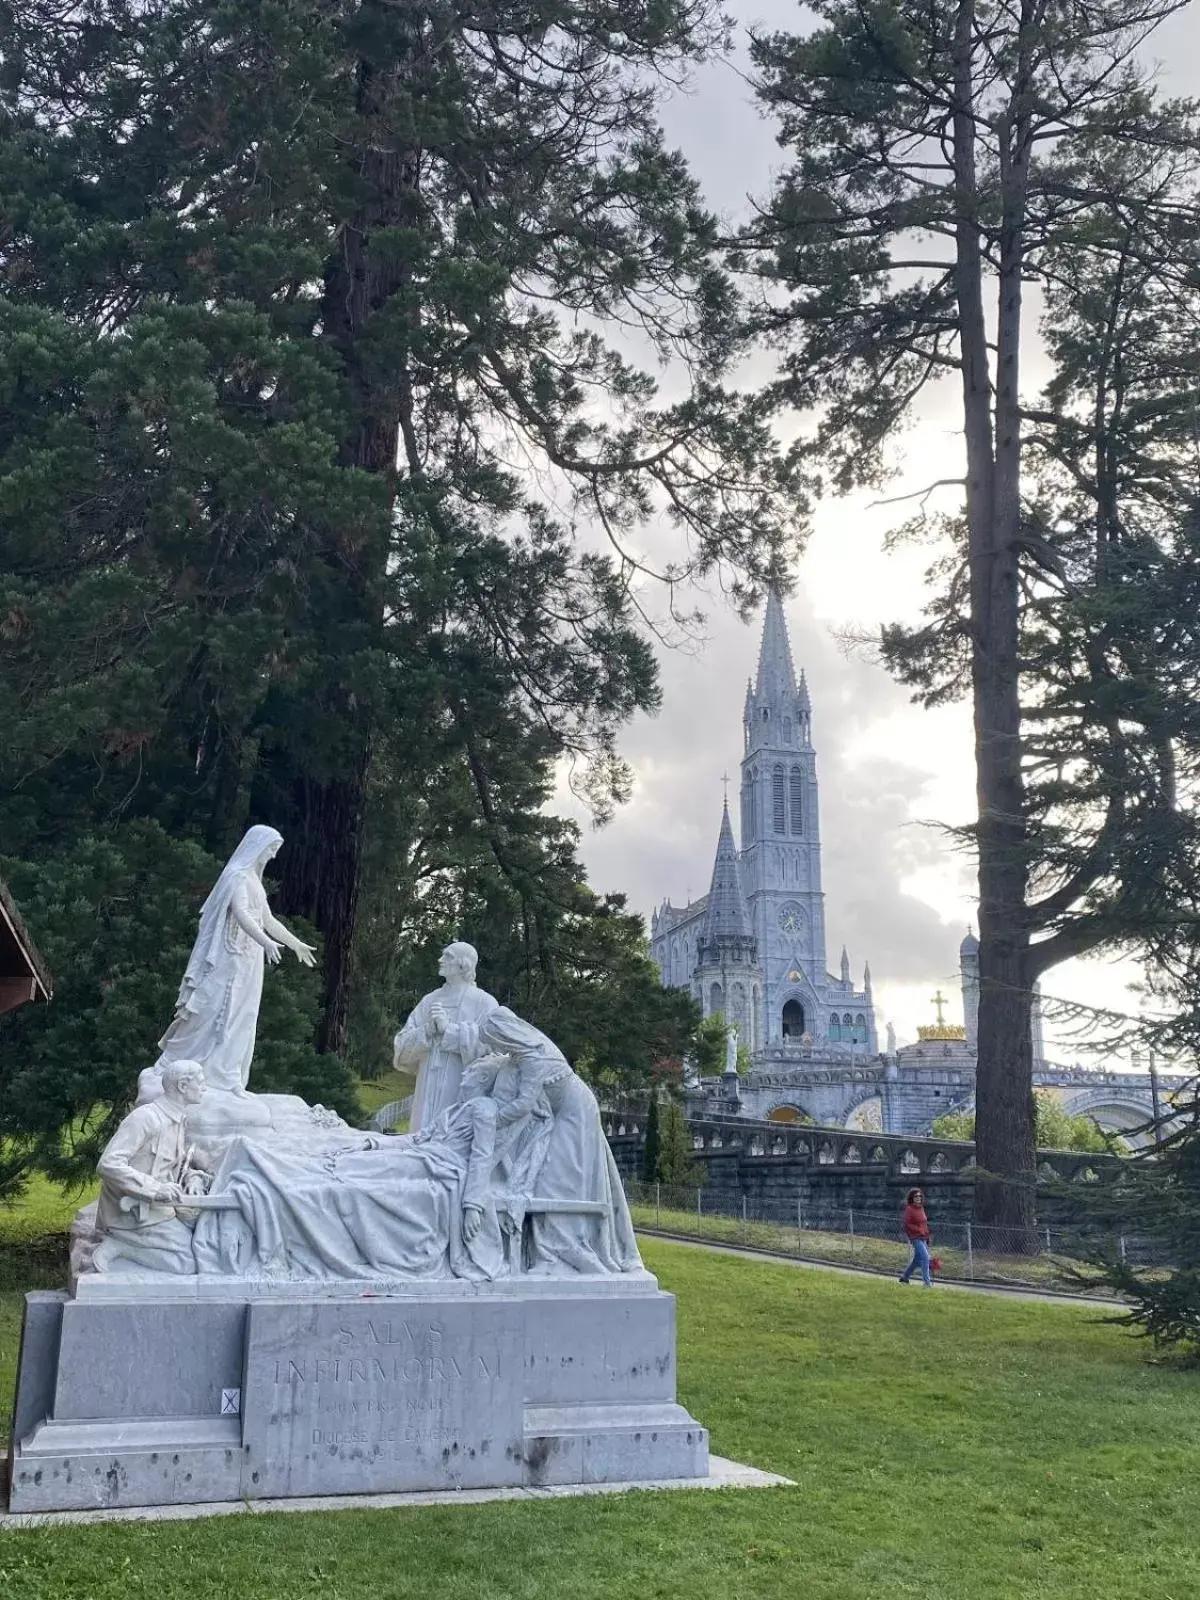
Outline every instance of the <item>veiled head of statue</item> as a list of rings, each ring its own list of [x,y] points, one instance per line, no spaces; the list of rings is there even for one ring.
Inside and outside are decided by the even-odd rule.
[[[480,1041],[487,1049],[517,1055],[537,1051],[556,1052],[556,1048],[548,1038],[531,1024],[518,1017],[509,1009],[501,1006],[490,1012],[480,1025],[479,1034]]]
[[[257,867],[260,871],[283,845],[282,835],[274,828],[264,825],[255,825],[248,829],[228,864],[230,868]]]
[[[477,968],[478,956],[476,949],[468,943],[461,941],[449,943],[444,949],[439,964],[439,971],[444,977],[461,979],[469,982],[474,980]]]

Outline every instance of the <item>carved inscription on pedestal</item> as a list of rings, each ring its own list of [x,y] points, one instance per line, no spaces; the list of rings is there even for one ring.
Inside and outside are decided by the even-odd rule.
[[[519,1481],[522,1428],[522,1322],[519,1308],[507,1301],[440,1303],[434,1314],[410,1302],[379,1301],[317,1304],[257,1303],[251,1307],[243,1406],[247,1493],[252,1496],[372,1492],[428,1487],[461,1487]]]

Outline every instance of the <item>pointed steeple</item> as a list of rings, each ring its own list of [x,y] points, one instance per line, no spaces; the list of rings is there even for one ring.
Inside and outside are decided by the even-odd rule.
[[[748,755],[762,749],[790,751],[811,746],[811,705],[804,677],[797,682],[780,590],[773,585],[767,592],[756,677],[747,697],[744,713],[745,748]]]
[[[850,981],[850,964],[847,949],[843,944],[841,955],[841,982],[848,984]]]
[[[782,700],[794,698],[798,692],[780,591],[773,585],[768,590],[755,689],[756,696],[760,699]]]
[[[871,970],[870,970],[869,962],[864,964],[864,976],[863,985],[864,993],[869,996],[872,990]]]
[[[740,943],[748,944],[753,941],[749,916],[743,891],[738,853],[733,836],[727,801],[724,806],[711,884],[707,902],[702,942],[711,949],[724,945]]]

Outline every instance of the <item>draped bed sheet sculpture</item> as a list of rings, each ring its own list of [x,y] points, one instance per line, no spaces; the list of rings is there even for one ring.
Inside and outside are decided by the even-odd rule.
[[[139,1103],[123,1122],[98,1163],[102,1184],[89,1270],[151,1280],[166,1273],[276,1280],[554,1277],[642,1271],[629,1211],[594,1096],[548,1037],[473,986],[475,951],[461,942],[446,948],[441,969],[451,1005],[427,996],[397,1038],[397,1050],[426,1073],[423,1120],[413,1133],[396,1137],[361,1133],[331,1113],[290,1096],[256,1095],[248,1088],[264,959],[277,959],[284,943],[304,961],[312,953],[270,914],[261,871],[282,842],[273,829],[250,829],[206,903],[176,1015],[156,1065],[140,1077]]]

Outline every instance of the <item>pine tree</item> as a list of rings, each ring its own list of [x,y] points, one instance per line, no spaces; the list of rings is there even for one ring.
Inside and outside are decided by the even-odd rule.
[[[1028,1238],[1035,1193],[1030,1011],[1034,980],[1057,961],[1105,943],[1115,922],[1093,914],[1092,890],[1115,879],[1103,858],[1131,822],[1145,856],[1177,821],[1157,805],[1150,833],[1112,801],[1123,783],[1120,737],[1088,739],[1100,781],[1073,786],[1072,756],[1028,755],[1022,735],[1046,706],[1067,731],[1073,709],[1058,707],[1048,660],[1026,658],[1030,588],[1061,586],[1054,600],[1059,672],[1092,620],[1063,580],[1056,525],[1029,519],[1031,451],[1071,472],[1095,437],[1072,384],[1069,353],[1050,336],[1059,376],[1033,411],[1021,385],[1027,286],[1076,297],[1112,269],[1111,229],[1135,219],[1131,242],[1145,294],[1168,302],[1189,277],[1176,271],[1176,250],[1198,221],[1192,180],[1198,141],[1191,109],[1161,104],[1137,54],[1156,25],[1176,7],[1170,0],[1109,0],[1087,11],[1033,4],[1014,11],[967,0],[932,6],[894,0],[862,5],[822,0],[812,33],[755,40],[762,103],[775,114],[792,163],[744,240],[744,257],[769,285],[759,324],[786,353],[776,392],[781,402],[816,420],[811,448],[836,487],[876,481],[886,472],[884,449],[922,394],[944,377],[957,379],[965,448],[965,476],[933,486],[961,496],[956,549],[939,573],[942,613],[955,622],[939,633],[884,637],[893,661],[927,698],[971,687],[979,816],[969,835],[978,860],[981,946],[978,1067],[979,1218]],[[1086,710],[1089,731],[1112,729],[1119,714],[1103,706],[1104,663],[1093,652]],[[1057,831],[1044,825],[1067,783],[1071,789]],[[1094,501],[1099,481],[1089,463],[1082,498]],[[1120,621],[1110,613],[1110,646],[1121,637]],[[1106,673],[1119,688],[1127,666]],[[1117,444],[1127,417],[1104,440]]]
[[[1151,1339],[1156,1347],[1175,1348],[1194,1359],[1200,1352],[1200,1102],[1192,1092],[1185,1104],[1176,1105],[1174,1124],[1158,1146],[1125,1162],[1118,1182],[1089,1187],[1076,1253],[1089,1260],[1089,1287],[1095,1289],[1097,1279],[1129,1303],[1131,1310],[1119,1318]]]

